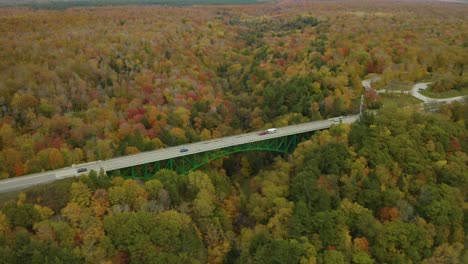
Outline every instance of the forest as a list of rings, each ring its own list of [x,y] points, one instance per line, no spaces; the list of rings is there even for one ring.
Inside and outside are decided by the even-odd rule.
[[[464,201],[468,187],[467,164],[468,134],[463,120],[455,122],[446,114],[425,114],[415,110],[391,108],[382,110],[378,115],[365,114],[360,121],[352,125],[339,124],[326,131],[319,132],[303,143],[289,156],[269,157],[269,162],[256,169],[257,163],[266,161],[264,157],[241,155],[227,159],[204,170],[181,175],[169,170],[161,170],[145,181],[104,176],[94,173],[30,192],[23,192],[4,204],[0,212],[0,263],[275,263],[466,263],[468,253],[462,254],[465,236]],[[241,166],[228,165],[237,161]],[[452,106],[467,109],[466,105]]]
[[[416,105],[408,107],[385,102],[375,90],[431,81],[430,94],[466,93],[468,80],[465,65],[468,60],[468,5],[462,3],[371,1],[282,1],[266,4],[219,6],[123,6],[41,8],[21,7],[0,7],[0,180],[82,163],[258,130],[358,113],[360,98],[364,95],[364,116],[352,125],[339,124],[302,142],[293,153],[281,155],[265,152],[248,152],[222,158],[186,175],[162,169],[150,178],[135,180],[95,173],[59,181],[20,192],[0,195],[0,263],[357,263],[467,263],[466,239],[468,142],[466,101],[443,105],[429,112]],[[364,90],[361,81],[374,76],[380,77],[372,83],[373,89]]]
[[[47,9],[58,10],[76,7],[86,7],[90,6],[94,7],[105,6],[139,5],[163,5],[176,6],[199,5],[240,5],[253,4],[261,2],[273,2],[268,0],[261,1],[253,0],[70,0],[28,0],[19,2],[14,0],[0,0],[0,7],[30,7],[34,9]]]
[[[0,179],[60,168],[76,164],[229,135],[355,113],[359,111],[359,98],[364,91],[360,81],[370,74],[378,74],[382,79],[372,85],[381,90],[394,82],[433,81],[435,93],[450,90],[466,90],[467,79],[465,63],[468,59],[466,11],[468,6],[457,4],[422,4],[381,2],[369,6],[364,2],[355,1],[343,3],[319,2],[305,5],[285,3],[272,5],[180,7],[132,6],[124,7],[74,8],[58,11],[21,8],[0,8],[0,161]],[[365,91],[366,108],[379,108],[379,95]]]

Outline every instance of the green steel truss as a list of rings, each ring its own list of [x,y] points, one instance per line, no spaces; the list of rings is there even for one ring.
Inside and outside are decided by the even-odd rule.
[[[241,152],[250,151],[271,151],[283,153],[291,153],[304,138],[309,138],[313,132],[309,132],[307,133],[299,134],[265,140],[228,147],[195,154],[187,155],[181,157],[158,161],[140,165],[125,168],[118,170],[106,172],[111,175],[118,175],[127,178],[147,178],[153,176],[159,169],[167,169],[175,171],[180,174],[188,174],[190,170],[195,170],[208,163],[216,159],[229,155]]]

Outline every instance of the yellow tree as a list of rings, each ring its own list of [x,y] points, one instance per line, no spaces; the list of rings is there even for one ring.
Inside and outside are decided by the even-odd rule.
[[[0,212],[0,235],[4,236],[10,231],[10,227],[8,219],[4,213]]]
[[[49,154],[49,160],[50,168],[55,169],[56,169],[64,167],[64,160],[62,154],[59,150],[55,148],[51,148]]]
[[[73,202],[85,208],[89,207],[89,206],[91,202],[92,191],[90,190],[88,186],[81,182],[75,182],[71,184],[70,193],[70,202]]]
[[[91,199],[91,206],[93,210],[96,217],[102,217],[106,213],[108,209],[110,204],[108,200],[108,194],[106,190],[104,189],[97,189],[94,193]]]
[[[54,211],[50,208],[46,206],[43,206],[35,204],[34,207],[34,208],[38,213],[41,220],[45,220],[49,219],[54,215]]]

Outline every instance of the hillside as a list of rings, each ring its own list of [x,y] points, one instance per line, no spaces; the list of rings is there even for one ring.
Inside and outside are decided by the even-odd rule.
[[[113,263],[403,263],[462,263],[461,254],[464,247],[464,199],[468,188],[467,165],[467,130],[463,120],[455,122],[442,115],[426,115],[418,112],[389,109],[376,116],[366,114],[361,121],[351,126],[339,125],[318,133],[298,147],[289,158],[277,157],[266,165],[267,158],[258,158],[259,154],[237,156],[203,171],[192,172],[187,176],[163,169],[145,182],[92,175],[25,194],[3,205],[0,214],[0,252],[5,263],[42,263],[52,259],[68,263],[98,262]],[[234,162],[241,163],[238,167],[228,166]]]
[[[5,0],[0,0],[0,7],[30,7],[36,9],[64,9],[78,7],[88,7],[111,6],[134,5],[153,5],[176,6],[210,5],[238,5],[253,4],[269,2],[270,1],[244,0],[25,0],[21,1]]]
[[[0,8],[0,161],[0,178],[6,178],[154,149],[260,129],[356,113],[363,90],[360,82],[369,74],[380,74],[381,81],[372,84],[378,89],[396,82],[434,81],[435,93],[466,89],[466,43],[467,25],[465,16],[468,6],[455,4],[421,4],[378,2],[370,6],[366,2],[354,1],[344,3],[328,2],[220,7],[168,7],[146,6],[87,8],[76,8],[64,10],[32,10],[20,8]],[[381,107],[380,96],[366,91],[366,108]]]
[[[91,173],[0,196],[0,263],[317,263],[321,264],[412,263],[467,263],[466,238],[468,175],[467,101],[421,108],[418,100],[405,93],[416,82],[432,83],[424,93],[436,97],[466,94],[467,84],[468,39],[467,4],[418,1],[283,1],[273,4],[202,6],[108,6],[100,7],[70,7],[69,3],[45,8],[12,7],[0,8],[0,180],[67,166],[252,131],[357,113],[363,94],[365,114],[353,125],[337,124],[299,144],[293,153],[279,155],[268,151],[251,151],[220,158],[186,175],[162,169],[149,178],[136,180]],[[364,90],[361,82],[366,79],[372,80],[372,89]],[[381,95],[376,90],[401,91]]]

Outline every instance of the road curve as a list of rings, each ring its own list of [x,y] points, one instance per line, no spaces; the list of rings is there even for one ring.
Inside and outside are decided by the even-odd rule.
[[[430,83],[431,82],[428,83],[418,83],[413,86],[411,90],[411,94],[415,97],[421,100],[425,103],[433,102],[442,103],[450,103],[456,101],[462,101],[464,98],[464,96],[460,96],[448,98],[440,99],[433,98],[427,97],[418,92],[427,89]]]
[[[414,97],[423,101],[423,105],[425,103],[434,103],[432,102],[441,103],[450,103],[456,101],[463,101],[465,96],[452,97],[450,98],[439,99],[427,97],[418,92],[427,89],[430,83],[431,82],[425,82],[423,83],[418,83],[413,86],[410,91],[394,90],[389,91],[387,90],[377,90],[377,93],[388,93],[386,92],[395,93],[402,93],[407,94],[409,93]],[[371,85],[372,80],[368,79],[364,80],[362,80],[362,85],[365,89],[372,88]]]
[[[289,126],[278,128],[276,133],[263,135],[259,135],[259,132],[253,132],[188,144],[181,145],[172,147],[109,159],[109,160],[91,162],[51,171],[2,180],[0,182],[0,193],[21,189],[35,185],[46,183],[59,179],[75,176],[79,174],[77,170],[82,170],[86,173],[92,170],[97,171],[103,170],[110,171],[157,161],[169,159],[222,148],[254,142],[296,134],[326,129],[339,122],[348,123],[353,123],[358,119],[358,115],[344,117],[341,119],[335,118]],[[188,152],[179,152],[183,148],[187,148]]]

